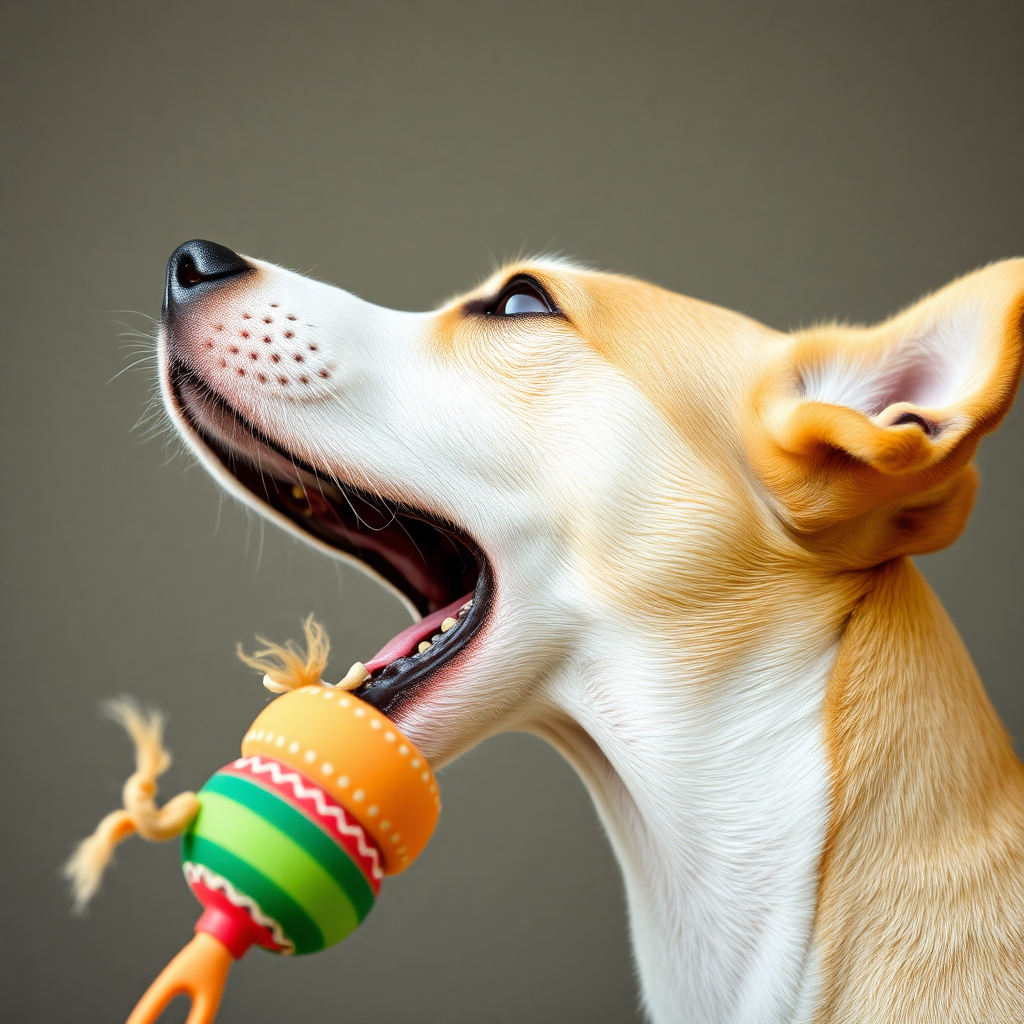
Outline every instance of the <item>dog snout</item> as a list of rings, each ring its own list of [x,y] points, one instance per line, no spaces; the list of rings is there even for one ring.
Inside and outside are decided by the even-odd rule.
[[[163,309],[164,315],[170,315],[178,308],[220,282],[250,272],[254,269],[240,256],[229,248],[206,240],[194,239],[183,244],[174,250],[168,261]]]
[[[261,419],[278,401],[320,401],[332,394],[338,380],[336,358],[320,327],[329,311],[313,300],[330,290],[209,241],[193,240],[177,248],[168,260],[165,299],[161,329],[165,360],[172,373],[185,372],[247,415]]]

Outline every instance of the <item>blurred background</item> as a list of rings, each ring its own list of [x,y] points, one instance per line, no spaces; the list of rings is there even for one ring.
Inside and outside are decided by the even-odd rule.
[[[86,918],[73,918],[58,868],[74,844],[115,806],[132,761],[126,737],[96,715],[99,699],[127,691],[166,710],[175,760],[162,792],[195,787],[230,756],[266,694],[232,653],[237,640],[298,635],[300,617],[314,610],[329,627],[339,672],[406,624],[398,603],[360,575],[314,554],[233,504],[145,416],[153,391],[147,336],[159,314],[165,259],[179,242],[197,236],[303,271],[393,308],[429,309],[521,251],[555,251],[725,305],[784,329],[832,316],[873,322],[973,267],[1024,251],[1024,5],[1005,3],[464,2],[178,3],[5,3],[2,8],[2,309],[3,547],[2,859],[1,1016],[13,1021],[117,1022],[188,935],[198,911],[180,876],[177,845],[126,844]],[[442,773],[445,810],[435,841],[412,871],[391,883],[367,924],[339,948],[293,962],[254,951],[237,967],[222,1010],[222,1022],[606,1022],[638,1019],[620,875],[582,785],[552,751],[528,736],[490,741]],[[1024,407],[979,453],[984,485],[969,529],[952,549],[920,561],[963,634],[1019,749],[1023,740]]]

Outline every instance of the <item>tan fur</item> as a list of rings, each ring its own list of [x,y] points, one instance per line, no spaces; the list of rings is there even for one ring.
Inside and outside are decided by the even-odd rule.
[[[822,868],[816,937],[821,952],[824,990],[819,1022],[902,1022],[1011,1022],[1024,1018],[1024,771],[951,622],[915,568],[904,557],[874,571],[844,633],[826,701],[826,724],[834,787],[833,809]]]
[[[1024,311],[1024,272],[1020,261],[1008,261],[966,277],[874,329],[832,326],[799,333],[786,359],[774,365],[754,394],[754,416],[745,421],[745,435],[756,469],[782,501],[786,518],[799,533],[816,537],[818,550],[841,547],[845,563],[875,564],[895,555],[935,550],[953,541],[965,524],[977,482],[968,466],[981,437],[996,427],[1012,401],[1021,374],[1021,316]],[[970,389],[952,408],[922,408],[903,402],[888,404],[870,416],[846,407],[807,399],[802,380],[825,363],[843,361],[873,367],[897,360],[898,350],[960,302],[978,310],[981,321],[981,344]],[[930,438],[913,425],[892,425],[907,412],[920,414],[941,428]],[[909,512],[913,522],[900,521]]]

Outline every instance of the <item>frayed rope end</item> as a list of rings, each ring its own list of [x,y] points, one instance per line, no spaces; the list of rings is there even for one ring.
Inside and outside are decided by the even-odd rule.
[[[123,787],[123,807],[105,816],[91,836],[81,841],[63,868],[64,875],[70,881],[75,911],[81,913],[99,888],[102,878],[118,844],[136,832],[144,838],[155,841],[172,838],[185,830],[198,811],[199,804],[194,792],[181,793],[159,809],[156,804],[157,779],[171,765],[171,756],[163,745],[164,718],[159,711],[144,712],[129,697],[106,702],[104,712],[127,731],[134,744],[136,769]]]
[[[264,685],[272,692],[279,693],[309,685],[320,685],[330,652],[330,641],[324,629],[310,614],[302,623],[307,647],[304,652],[293,640],[281,645],[260,636],[255,637],[262,647],[248,655],[239,642],[236,649],[237,655],[246,665],[264,674]]]

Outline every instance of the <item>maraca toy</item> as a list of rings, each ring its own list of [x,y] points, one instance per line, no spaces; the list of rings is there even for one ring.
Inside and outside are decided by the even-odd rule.
[[[360,924],[374,904],[383,876],[403,871],[421,852],[435,828],[441,807],[438,786],[427,761],[389,719],[350,692],[367,674],[359,665],[335,688],[319,681],[327,656],[327,639],[316,623],[306,620],[308,654],[270,644],[245,661],[268,672],[263,682],[274,692],[286,691],[263,710],[243,738],[240,757],[215,773],[197,794],[183,793],[157,809],[155,778],[171,764],[163,745],[160,716],[145,717],[127,702],[114,705],[113,712],[135,739],[137,770],[124,786],[124,809],[111,813],[78,849],[67,866],[80,906],[93,895],[117,842],[135,832],[153,840],[181,835],[184,876],[204,910],[195,927],[196,936],[165,968],[131,1013],[128,1024],[151,1024],[178,993],[193,1000],[187,1024],[209,1024],[214,1019],[230,966],[254,944],[285,955],[315,952],[342,940]]]

